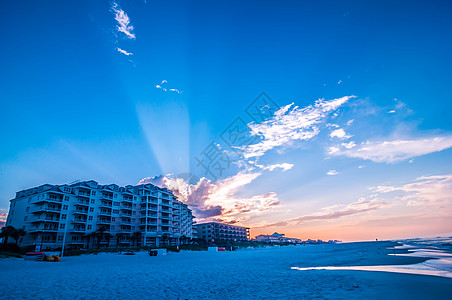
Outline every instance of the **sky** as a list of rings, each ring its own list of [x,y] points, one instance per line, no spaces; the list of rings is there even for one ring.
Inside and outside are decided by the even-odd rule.
[[[279,232],[291,237],[350,241],[452,235],[452,136],[450,78],[452,70],[452,5],[446,1],[124,1],[1,1],[0,40],[0,223],[6,220],[9,204],[17,191],[45,184],[65,184],[78,180],[95,180],[101,184],[115,183],[121,186],[149,182],[170,189],[193,210],[197,222],[216,221],[250,227],[252,236]]]

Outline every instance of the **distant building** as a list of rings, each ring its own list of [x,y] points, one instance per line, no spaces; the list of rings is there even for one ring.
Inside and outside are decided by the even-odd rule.
[[[280,234],[276,232],[271,235],[260,235],[256,236],[255,240],[258,242],[271,243],[291,243],[295,244],[300,243],[303,241],[301,239],[285,237],[285,234]]]
[[[204,239],[208,243],[213,243],[225,241],[226,242],[239,242],[248,241],[250,237],[249,232],[249,228],[226,224],[214,222],[206,223],[198,224],[194,225],[197,235],[199,239]]]
[[[45,184],[37,187],[17,192],[15,198],[11,200],[9,213],[5,226],[11,225],[17,229],[22,228],[28,233],[18,241],[20,246],[36,245],[44,250],[61,247],[64,243],[65,247],[86,247],[93,244],[94,236],[88,236],[100,229],[104,230],[105,235],[99,242],[100,247],[117,246],[129,246],[135,244],[158,246],[163,244],[168,245],[175,245],[193,237],[193,218],[192,211],[184,204],[177,200],[171,191],[149,184],[120,187],[116,184],[100,185],[94,181],[85,181],[72,184],[56,185]]]

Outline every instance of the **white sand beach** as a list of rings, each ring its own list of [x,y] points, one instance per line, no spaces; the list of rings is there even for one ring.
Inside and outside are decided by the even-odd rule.
[[[394,265],[411,264],[422,264],[427,258],[402,255],[407,252],[407,248],[387,249],[397,244],[391,242],[369,242],[326,245],[292,246],[251,249],[229,252],[183,252],[153,257],[144,252],[132,256],[115,254],[106,254],[65,257],[58,263],[25,261],[18,259],[0,259],[0,299],[204,299],[347,299],[450,299],[452,292],[452,278],[445,276],[422,275],[375,271],[337,270],[298,270],[293,268]],[[443,266],[444,274],[452,273],[450,265]]]

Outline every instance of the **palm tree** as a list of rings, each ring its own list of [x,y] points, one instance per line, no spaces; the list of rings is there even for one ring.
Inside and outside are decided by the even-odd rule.
[[[3,240],[4,247],[6,247],[8,239],[11,235],[11,237],[15,237],[17,233],[17,230],[12,226],[6,226],[8,227],[3,227],[1,230],[0,237],[2,237],[4,238],[4,242]]]
[[[137,231],[135,232],[134,232],[131,238],[133,241],[133,245],[135,245],[135,241],[137,241],[137,246],[138,244],[138,240],[142,239],[141,238],[141,232]]]
[[[96,232],[97,240],[97,249],[101,248],[100,247],[100,244],[102,239],[104,235],[104,232],[107,230],[105,226],[100,227]]]
[[[24,229],[20,228],[19,230],[18,228],[16,235],[15,233],[16,245],[17,246],[19,238],[26,235],[26,231]]]
[[[104,236],[106,237],[107,241],[107,248],[108,248],[110,243],[110,239],[113,238],[113,237],[114,236],[109,233],[105,233]]]
[[[163,234],[161,240],[162,238],[162,244],[165,245],[165,243],[168,238],[168,235],[169,234],[165,233]]]
[[[84,238],[85,241],[86,239],[87,244],[87,248],[89,248],[90,238],[91,240],[92,234],[93,233],[88,233],[90,234],[86,234],[83,238]]]
[[[116,236],[116,242],[117,244],[116,245],[118,249],[120,244],[120,239],[126,235],[123,233],[117,233]]]
[[[180,238],[180,242],[182,245],[186,243],[187,239],[188,238],[184,235],[183,234]]]
[[[94,246],[95,239],[97,235],[96,232],[92,232],[90,233],[86,235],[85,234],[85,238],[87,241],[87,247],[89,250],[90,246],[90,241],[92,241],[92,246],[91,248],[95,247]]]

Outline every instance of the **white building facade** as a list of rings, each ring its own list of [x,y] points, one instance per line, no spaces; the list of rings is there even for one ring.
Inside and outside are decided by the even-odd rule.
[[[186,242],[193,237],[193,218],[192,211],[175,197],[171,191],[149,184],[121,187],[115,184],[101,185],[94,181],[84,181],[66,185],[53,185],[47,184],[37,187],[17,192],[15,198],[11,200],[9,213],[5,226],[12,226],[18,229],[23,229],[28,233],[18,241],[20,246],[29,246],[36,245],[43,250],[63,247],[63,243],[66,248],[111,247],[145,245],[153,246],[174,245]]]

